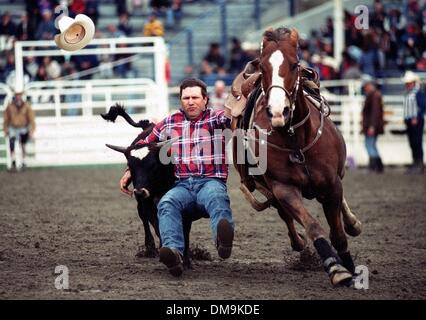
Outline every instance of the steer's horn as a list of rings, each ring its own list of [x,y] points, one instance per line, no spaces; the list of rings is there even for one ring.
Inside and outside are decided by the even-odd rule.
[[[117,151],[121,153],[126,153],[124,152],[128,149],[126,147],[114,146],[115,145],[106,144],[106,146],[113,150]]]
[[[157,143],[156,146],[157,147],[161,148],[162,147],[165,145],[174,143],[175,142],[179,139],[179,137],[176,137],[160,142]]]

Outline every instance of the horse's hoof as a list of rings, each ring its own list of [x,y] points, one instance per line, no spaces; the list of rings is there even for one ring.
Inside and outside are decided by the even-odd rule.
[[[298,233],[299,237],[300,238],[295,240],[297,241],[293,241],[290,236],[291,243],[291,246],[294,251],[299,252],[303,251],[306,247],[307,243],[305,238],[303,234]]]
[[[342,260],[342,264],[347,270],[353,274],[355,273],[355,265],[353,261],[352,257],[349,251],[345,252],[339,252],[338,254],[341,260]]]
[[[361,222],[359,221],[358,220],[355,224],[351,225],[349,225],[345,224],[344,227],[346,233],[351,236],[354,237],[358,236],[361,232],[362,230],[361,226]]]
[[[349,285],[352,279],[352,275],[346,268],[339,264],[335,264],[330,267],[330,268],[328,272],[330,279],[331,282],[333,286],[342,285]]]

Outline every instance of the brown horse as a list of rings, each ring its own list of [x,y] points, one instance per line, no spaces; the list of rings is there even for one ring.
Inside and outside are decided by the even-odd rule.
[[[256,103],[251,117],[250,128],[254,128],[256,132],[254,144],[259,148],[259,132],[267,133],[267,165],[265,174],[250,177],[255,181],[257,188],[269,198],[268,204],[274,206],[287,225],[292,248],[297,251],[302,251],[306,245],[306,239],[297,232],[294,225],[294,219],[304,227],[308,238],[312,241],[321,259],[333,285],[350,283],[355,267],[349,251],[345,232],[353,237],[361,233],[361,223],[351,212],[343,196],[342,179],[344,175],[346,156],[346,147],[343,137],[329,118],[322,102],[314,103],[304,91],[303,81],[297,55],[298,41],[298,31],[284,28],[273,30],[267,30],[264,34],[260,56],[261,86],[261,93]],[[302,197],[310,199],[315,198],[321,203],[330,227],[330,240],[337,254],[326,239],[326,233],[317,220],[305,209]],[[246,192],[248,187],[242,185]],[[251,198],[252,205],[256,207],[254,202]]]

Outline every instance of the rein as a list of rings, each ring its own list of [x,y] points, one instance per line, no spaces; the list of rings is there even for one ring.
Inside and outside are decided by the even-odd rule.
[[[318,128],[316,136],[313,141],[306,146],[299,150],[303,153],[309,150],[319,139],[322,134],[322,130],[324,125],[324,113],[321,109],[320,114],[320,127]],[[284,148],[270,142],[261,139],[249,137],[249,139],[251,139],[262,143],[262,144],[266,143],[273,148],[282,151],[289,152],[293,152],[296,150],[288,148]],[[298,123],[292,128],[296,129],[301,126],[309,119],[310,115],[310,109],[307,115],[301,122]],[[253,127],[259,131],[265,131],[265,129],[261,128],[256,124],[254,122]]]
[[[294,142],[294,148],[285,148],[265,140],[256,138],[257,137],[246,136],[246,139],[257,141],[262,144],[266,144],[272,148],[281,151],[290,153],[289,158],[291,162],[299,164],[305,164],[305,158],[304,153],[313,147],[322,135],[324,124],[324,118],[326,117],[325,104],[322,100],[319,107],[320,115],[320,124],[315,137],[309,144],[302,148],[299,148]],[[266,91],[264,89],[262,84],[262,93],[264,98],[267,98],[272,88],[277,88],[283,90],[285,94],[290,100],[290,115],[288,123],[289,125],[287,132],[290,137],[294,138],[295,130],[303,126],[311,116],[311,110],[309,106],[307,115],[299,122],[293,125],[293,121],[294,111],[296,107],[296,101],[299,90],[300,80],[301,76],[300,71],[300,65],[297,61],[297,79],[290,93],[285,87],[275,84],[268,87]],[[261,128],[253,121],[253,126],[257,131],[266,133],[269,137],[274,131],[274,127],[269,130]]]

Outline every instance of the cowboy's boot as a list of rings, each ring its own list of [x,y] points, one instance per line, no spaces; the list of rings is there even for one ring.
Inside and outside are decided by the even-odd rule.
[[[380,157],[379,156],[376,160],[376,172],[379,173],[383,173],[384,171],[384,166]]]

